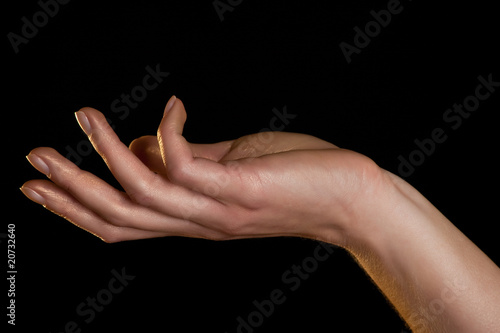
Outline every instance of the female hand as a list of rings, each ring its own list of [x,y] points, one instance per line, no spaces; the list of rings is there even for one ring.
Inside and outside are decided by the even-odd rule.
[[[500,292],[500,269],[480,250],[415,189],[398,177],[380,168],[367,157],[307,135],[271,132],[249,135],[236,140],[210,144],[189,144],[182,135],[186,115],[182,101],[173,97],[167,104],[157,135],[139,138],[132,143],[130,149],[121,143],[100,112],[86,107],[77,113],[78,122],[125,191],[119,191],[92,174],[82,170],[51,148],[36,148],[28,155],[29,162],[52,180],[32,180],[23,185],[22,190],[28,197],[107,242],[166,236],[184,236],[219,240],[256,237],[295,236],[317,239],[342,246],[350,252],[415,332],[492,332],[498,327]]]
[[[29,198],[107,242],[166,236],[183,236],[219,240],[256,237],[297,236],[318,239],[343,246],[347,243],[347,235],[352,233],[367,203],[384,177],[379,167],[367,157],[308,135],[277,132],[264,132],[214,144],[191,144],[181,135],[187,114],[180,99],[172,97],[167,104],[158,132],[158,136],[147,136],[134,140],[129,148],[122,144],[99,111],[86,107],[77,113],[78,122],[125,191],[119,191],[92,174],[82,170],[51,148],[36,148],[28,155],[28,159],[36,169],[48,176],[50,180],[30,180],[21,189]]]

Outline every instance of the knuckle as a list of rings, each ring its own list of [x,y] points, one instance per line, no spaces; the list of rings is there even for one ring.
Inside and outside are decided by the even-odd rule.
[[[103,212],[102,216],[109,225],[113,228],[128,227],[135,228],[138,222],[136,220],[136,213],[134,208],[130,207],[130,201],[122,203],[116,202],[110,204],[105,212]]]
[[[140,205],[145,207],[149,207],[153,201],[153,197],[150,191],[146,190],[139,190],[141,191],[137,191],[129,193],[129,196],[132,201]]]
[[[168,172],[168,176],[171,181],[175,183],[181,184],[185,184],[190,179],[191,171],[191,167],[187,164],[183,164],[181,165],[175,165],[169,168]]]
[[[127,222],[127,220],[123,218],[122,214],[119,213],[121,212],[114,211],[110,212],[112,213],[108,212],[105,218],[106,222],[108,222],[111,226],[118,227],[128,227],[129,225]]]
[[[150,207],[155,200],[155,196],[154,194],[155,190],[159,185],[158,183],[159,179],[157,175],[153,174],[151,178],[146,179],[142,180],[139,184],[136,184],[136,187],[132,190],[127,191],[128,196],[133,202],[145,207]]]
[[[184,167],[171,167],[168,174],[170,179],[170,180],[176,183],[182,183],[183,181],[186,177],[186,172]]]
[[[133,210],[129,206],[131,201],[127,200],[120,201],[112,200],[107,203],[105,210],[95,211],[107,224],[111,229],[122,227],[133,227]]]

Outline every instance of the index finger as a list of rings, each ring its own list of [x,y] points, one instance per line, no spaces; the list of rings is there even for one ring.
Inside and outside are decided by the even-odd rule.
[[[222,204],[216,200],[199,193],[194,192],[182,186],[171,183],[165,178],[153,172],[125,145],[119,139],[107,122],[103,114],[93,108],[85,108],[77,112],[77,118],[82,128],[86,133],[94,147],[106,163],[114,176],[121,185],[129,197],[135,202],[141,205],[169,215],[199,223],[218,219],[225,214]]]

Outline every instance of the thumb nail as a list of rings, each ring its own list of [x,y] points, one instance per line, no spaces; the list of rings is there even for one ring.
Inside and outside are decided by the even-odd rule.
[[[164,115],[166,115],[173,106],[174,105],[176,100],[176,96],[174,94],[169,100],[167,103],[167,104],[165,108]]]

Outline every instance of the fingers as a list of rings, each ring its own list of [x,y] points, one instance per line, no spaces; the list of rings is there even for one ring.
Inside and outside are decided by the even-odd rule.
[[[92,174],[82,170],[51,148],[37,148],[30,153],[29,160],[37,170],[47,175],[54,182],[40,181],[27,182],[22,191],[30,198],[79,226],[110,242],[120,240],[171,235],[213,239],[228,239],[228,226],[232,227],[236,216],[222,201],[213,199],[222,196],[223,192],[232,189],[233,194],[239,191],[230,169],[218,162],[231,147],[231,141],[208,145],[190,145],[182,136],[186,114],[181,101],[175,98],[170,102],[159,128],[157,144],[152,137],[141,138],[132,144],[130,149],[121,142],[100,112],[90,108],[82,108],[76,115],[80,125],[125,192],[119,191]],[[154,173],[162,170],[166,176]]]
[[[137,193],[144,193],[155,180],[156,175],[143,164],[119,139],[109,125],[103,114],[96,110],[91,108],[84,108],[75,114],[80,125],[89,138],[95,149],[102,157],[115,177],[125,190],[125,191],[133,196]]]
[[[158,141],[156,136],[143,136],[131,142],[129,149],[140,159],[142,163],[146,165],[151,171],[162,174],[166,173],[165,167],[163,163]]]
[[[162,200],[162,208],[173,213],[171,214],[165,213],[151,209],[135,202],[125,193],[119,191],[91,173],[82,170],[51,148],[35,148],[28,156],[28,159],[36,169],[45,174],[66,194],[58,191],[60,198],[67,199],[72,198],[77,201],[80,205],[93,212],[108,223],[119,227],[123,227],[162,232],[166,232],[171,235],[188,235],[192,237],[216,237],[216,233],[209,229],[187,219],[195,215],[197,207],[189,205],[190,201],[182,202],[183,211],[175,205],[180,203],[166,196],[167,200]],[[66,208],[58,206],[53,211],[64,215]],[[50,187],[51,193],[55,191],[54,187]],[[201,200],[191,202],[202,204]],[[166,199],[161,194],[158,199]],[[162,190],[162,185],[158,191]],[[189,195],[185,192],[185,197]]]
[[[221,199],[226,191],[230,188],[229,184],[235,181],[235,177],[225,165],[216,162],[228,151],[231,145],[230,141],[225,142],[207,147],[193,145],[187,142],[182,135],[184,124],[186,120],[186,114],[183,103],[180,99],[175,99],[171,106],[168,104],[165,113],[158,130],[158,139],[160,151],[164,165],[166,169],[168,178],[175,183],[212,197]]]
[[[221,160],[227,153],[230,149],[234,140],[230,140],[228,141],[223,141],[218,143],[208,144],[191,144],[191,149],[193,153],[193,157],[197,157],[206,159],[217,162]]]
[[[89,108],[85,108],[77,113],[78,120],[96,150],[107,164],[110,170],[132,200],[139,205],[153,209],[178,218],[188,218],[193,221],[206,223],[207,217],[210,221],[220,218],[223,213],[221,203],[205,195],[194,192],[183,186],[174,184],[164,177],[153,172],[133,153],[118,138],[107,122],[104,116],[99,111]],[[172,160],[183,159],[182,153],[178,157],[172,155]],[[191,151],[186,141],[186,148]]]
[[[141,161],[144,164],[152,171],[157,173],[166,174],[166,169],[162,157],[157,136],[143,136],[132,141],[129,148]],[[210,144],[196,144],[190,143],[191,149],[194,157],[199,157],[211,160],[217,162],[221,160],[228,152],[234,140]]]
[[[115,226],[110,224],[94,212],[83,205],[68,193],[49,181],[43,180],[33,180],[24,184],[21,190],[27,197],[74,224],[100,238],[104,241],[110,243],[129,240],[169,236],[169,233],[136,229],[132,228]]]

